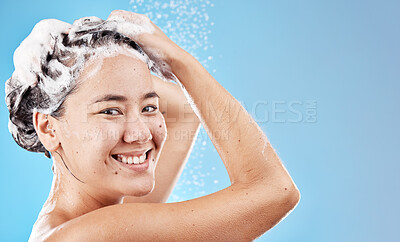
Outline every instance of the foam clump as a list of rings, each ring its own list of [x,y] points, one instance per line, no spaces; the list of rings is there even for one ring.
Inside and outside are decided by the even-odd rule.
[[[19,83],[23,86],[32,86],[37,84],[36,74],[41,72],[41,60],[46,58],[47,53],[52,51],[54,47],[57,38],[60,34],[69,31],[72,25],[55,19],[46,19],[37,23],[30,34],[19,46],[14,53],[14,62],[15,70],[12,77],[21,81]]]
[[[156,30],[155,29],[151,23],[150,19],[144,16],[135,14],[135,18],[133,19],[126,19],[123,17],[117,15],[113,15],[109,17],[105,23],[105,25],[114,25],[117,32],[125,33],[129,36],[134,36],[143,33],[152,33]],[[132,23],[134,22],[135,24]]]

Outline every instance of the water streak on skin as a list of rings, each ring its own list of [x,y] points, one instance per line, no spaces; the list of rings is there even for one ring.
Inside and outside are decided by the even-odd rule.
[[[264,143],[263,149],[262,150],[262,154],[265,159],[266,153],[265,155],[265,151],[267,148],[268,143],[267,139]]]
[[[86,182],[84,182],[75,176],[68,167],[65,162],[62,156],[56,151],[54,152],[57,154],[58,154],[63,162],[64,165],[71,175],[76,179],[82,183],[86,184],[84,183]]]

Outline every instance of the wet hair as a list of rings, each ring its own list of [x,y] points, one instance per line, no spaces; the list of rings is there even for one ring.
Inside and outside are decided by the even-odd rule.
[[[42,43],[37,44],[37,49],[42,48],[39,52],[42,56],[34,56],[34,60],[38,60],[40,67],[30,69],[30,67],[21,71],[16,69],[11,78],[6,81],[6,102],[9,112],[9,129],[16,143],[23,148],[29,151],[43,153],[50,158],[50,154],[40,141],[34,127],[33,120],[33,113],[36,111],[50,115],[56,118],[62,117],[64,113],[64,102],[66,97],[77,90],[79,87],[77,80],[85,64],[91,58],[98,53],[97,49],[104,47],[117,46],[123,47],[136,52],[145,60],[149,68],[155,71],[150,60],[138,44],[129,38],[111,28],[107,28],[106,21],[93,17],[79,19],[75,21],[68,33],[64,32],[56,34],[49,32],[52,45],[46,50]],[[26,80],[26,77],[34,78],[36,80]],[[14,63],[16,58],[14,54]]]

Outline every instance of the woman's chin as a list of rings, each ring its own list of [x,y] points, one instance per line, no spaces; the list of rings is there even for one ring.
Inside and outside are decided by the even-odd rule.
[[[147,195],[153,191],[155,183],[154,180],[151,181],[139,184],[135,184],[135,186],[129,188],[124,194],[126,196],[132,196],[139,197]]]

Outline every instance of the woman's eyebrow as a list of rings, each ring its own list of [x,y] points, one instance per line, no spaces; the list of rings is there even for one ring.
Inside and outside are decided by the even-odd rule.
[[[98,102],[115,101],[124,102],[128,100],[128,98],[124,96],[120,95],[110,94],[106,94],[106,95],[98,97],[95,98],[95,101],[91,102],[91,104],[100,103]],[[149,98],[153,98],[155,97],[160,98],[158,94],[154,91],[153,91],[144,95],[141,99],[144,100]]]
[[[122,102],[127,101],[127,98],[125,96],[110,94],[109,94],[95,98],[95,101],[91,102],[91,104],[94,104],[99,102],[114,101],[118,101]]]
[[[142,97],[142,100],[149,98],[154,98],[155,97],[160,98],[158,94],[154,91],[153,91],[151,92],[150,92],[146,94]]]

